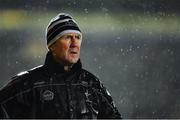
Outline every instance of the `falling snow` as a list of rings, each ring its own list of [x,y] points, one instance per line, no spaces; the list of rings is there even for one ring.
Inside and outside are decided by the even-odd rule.
[[[81,28],[83,34],[83,38],[81,52],[81,60],[83,64],[83,67],[90,71],[99,77],[101,81],[105,83],[123,117],[128,118],[180,118],[180,105],[179,101],[180,83],[180,71],[179,66],[180,62],[180,27],[179,7],[177,7],[180,2],[175,0],[175,1],[164,2],[160,1],[147,1],[117,0],[113,1],[103,0],[95,0],[82,1],[68,0],[60,1],[56,0],[36,1],[25,1],[14,3],[2,0],[4,1],[0,5],[1,10],[0,15],[1,20],[0,27],[0,62],[1,70],[0,74],[1,78],[1,86],[9,80],[9,78],[21,71],[27,70],[44,63],[45,56],[47,51],[45,37],[44,35],[46,26],[51,17],[60,12],[68,12],[74,16]]]

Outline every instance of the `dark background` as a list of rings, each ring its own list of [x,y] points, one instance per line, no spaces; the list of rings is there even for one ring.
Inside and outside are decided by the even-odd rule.
[[[44,63],[45,55],[47,51],[45,36],[45,29],[50,19],[60,12],[66,12],[72,15],[79,24],[83,32],[83,39],[81,55],[81,60],[85,68],[98,76],[108,89],[110,92],[123,118],[180,118],[180,99],[179,95],[180,91],[180,54],[180,1],[176,0],[119,0],[37,0],[18,0],[14,1],[10,0],[1,0],[0,5],[0,77],[1,75],[0,84],[1,87],[9,81],[12,76],[22,71],[27,70]]]

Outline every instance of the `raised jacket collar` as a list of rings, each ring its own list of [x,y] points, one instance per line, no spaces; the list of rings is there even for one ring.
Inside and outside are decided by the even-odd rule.
[[[70,71],[66,71],[64,70],[64,66],[61,64],[55,61],[51,52],[48,52],[46,56],[45,62],[44,66],[49,70],[47,71],[51,74],[55,74],[53,73],[57,74],[62,73],[72,74],[75,73],[75,72],[80,70],[81,68],[82,70],[82,65],[80,60],[79,58],[78,62],[73,65]]]

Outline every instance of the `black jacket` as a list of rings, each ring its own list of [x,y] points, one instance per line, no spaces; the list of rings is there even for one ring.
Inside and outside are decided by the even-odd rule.
[[[87,71],[82,68],[80,60],[75,64],[69,72],[64,71],[64,67],[54,61],[51,53],[48,53],[46,59],[45,64],[31,70],[21,73],[14,77],[12,79],[7,85],[0,90],[0,118],[121,118],[121,116],[117,109],[114,105],[113,101],[110,95],[106,89],[100,81],[93,75]]]

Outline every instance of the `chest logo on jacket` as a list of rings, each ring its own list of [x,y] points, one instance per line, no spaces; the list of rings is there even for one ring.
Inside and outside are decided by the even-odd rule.
[[[53,92],[49,90],[45,90],[42,94],[42,96],[43,100],[48,101],[55,99],[54,98],[54,93]]]

